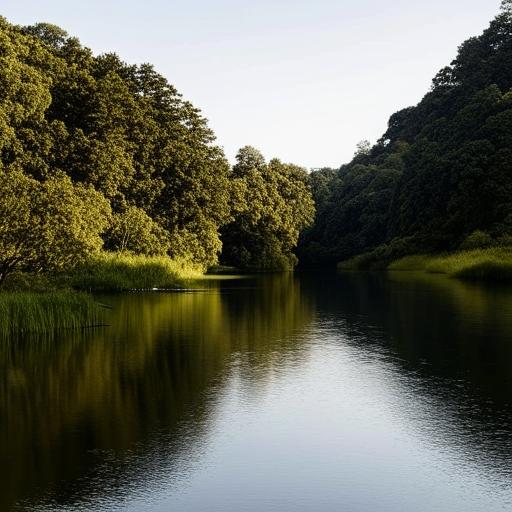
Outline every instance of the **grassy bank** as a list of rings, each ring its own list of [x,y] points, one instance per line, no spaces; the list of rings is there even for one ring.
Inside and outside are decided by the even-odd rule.
[[[405,257],[392,263],[388,266],[388,270],[409,270],[424,271],[428,273],[439,273],[461,278],[503,281],[512,281],[512,248],[492,248],[468,250],[444,255],[418,255]]]
[[[22,335],[29,333],[46,333],[66,329],[80,329],[99,325],[104,323],[103,315],[104,309],[96,303],[90,295],[69,290],[61,290],[42,293],[26,292],[0,292],[0,336]]]
[[[201,269],[183,260],[173,260],[167,257],[157,257],[137,256],[125,253],[101,253],[67,273],[52,275],[15,273],[5,282],[0,295],[0,336],[22,335],[29,333],[47,333],[65,329],[79,329],[104,323],[104,308],[95,302],[92,296],[82,291],[115,291],[175,288],[189,286],[193,281],[202,277]]]
[[[87,262],[75,268],[69,279],[69,284],[74,288],[82,290],[107,291],[142,290],[157,288],[163,289],[181,287],[186,286],[203,275],[200,268],[184,260],[174,260],[164,256],[149,257],[145,256],[138,256],[124,253],[103,253],[92,258]]]
[[[423,271],[427,273],[445,274],[454,277],[469,279],[508,281],[512,281],[512,247],[492,247],[491,248],[475,249],[446,254],[434,255],[425,254],[419,255],[409,255],[391,262],[377,260],[374,253],[358,256],[345,262],[340,263],[338,267],[343,270],[352,270],[385,269],[395,271]]]

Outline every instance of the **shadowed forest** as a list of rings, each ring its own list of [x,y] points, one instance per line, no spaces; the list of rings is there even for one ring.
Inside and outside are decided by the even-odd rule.
[[[500,12],[483,34],[469,39],[460,46],[456,59],[434,77],[431,88],[418,105],[401,110],[391,116],[387,130],[375,145],[361,143],[352,161],[338,170],[324,169],[310,175],[317,211],[314,226],[303,234],[299,251],[301,262],[307,265],[332,264],[374,251],[359,262],[363,267],[417,253],[430,253],[511,245],[512,225],[512,63],[512,3],[504,1]]]
[[[235,165],[230,166],[202,114],[149,64],[129,65],[114,53],[96,56],[61,28],[45,23],[22,27],[0,20],[0,284],[11,289],[31,289],[67,286],[85,289],[123,289],[161,287],[191,278],[219,264],[250,270],[292,270],[299,262],[304,268],[332,265],[350,260],[346,268],[383,268],[393,261],[412,254],[434,254],[464,250],[502,250],[497,257],[484,256],[482,265],[505,260],[511,269],[512,218],[512,6],[504,0],[501,11],[481,36],[470,38],[460,46],[456,59],[433,78],[432,86],[420,103],[391,115],[386,133],[374,144],[360,142],[353,160],[339,169],[324,169],[310,173],[298,166],[274,159],[267,162],[259,151],[248,145],[239,151]],[[140,282],[134,276],[133,269],[148,276]]]

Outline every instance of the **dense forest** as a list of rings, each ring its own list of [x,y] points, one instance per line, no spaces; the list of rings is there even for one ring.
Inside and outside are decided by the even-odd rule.
[[[60,28],[43,22],[29,27],[14,26],[0,17],[0,284],[11,275],[22,272],[53,273],[66,271],[97,254],[129,254],[142,257],[162,256],[191,263],[204,270],[218,264],[248,269],[293,269],[299,260],[304,267],[324,266],[366,254],[370,263],[393,260],[413,253],[436,253],[464,248],[512,245],[512,0],[503,1],[501,11],[481,36],[470,38],[460,46],[456,59],[434,77],[431,89],[417,105],[392,114],[387,130],[375,145],[360,143],[352,161],[338,169],[323,169],[308,174],[303,168],[274,159],[267,163],[260,152],[248,145],[240,150],[231,168],[202,114],[149,64],[129,65],[112,53],[97,56]]]
[[[502,10],[481,36],[470,38],[461,45],[454,61],[435,76],[431,88],[418,105],[399,111],[391,116],[387,130],[375,145],[361,143],[352,161],[338,170],[324,169],[312,173],[311,182],[317,208],[315,225],[302,234],[298,254],[303,265],[321,265],[346,260],[356,255],[373,251],[374,259],[392,260],[411,253],[433,253],[464,248],[511,244],[512,238],[512,0],[502,2]]]
[[[293,254],[300,232],[313,220],[314,208],[306,170],[274,160],[267,163],[254,148],[241,148],[235,167],[231,168],[201,112],[183,98],[150,64],[129,65],[114,54],[96,56],[58,26],[43,23],[27,27],[14,26],[0,17],[0,283],[15,272],[56,272],[68,269],[99,251],[128,252],[137,255],[166,255],[187,260],[205,269],[220,262],[243,267],[290,269],[297,263]],[[297,215],[296,203],[302,206]]]

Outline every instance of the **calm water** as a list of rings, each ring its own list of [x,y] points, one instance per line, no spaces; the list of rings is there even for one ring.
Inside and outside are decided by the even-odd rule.
[[[0,343],[0,511],[185,511],[232,512],[257,511],[443,512],[512,510],[512,288],[493,288],[431,276],[404,273],[387,275],[284,275],[206,282],[204,290],[192,293],[130,294],[100,298],[113,306],[109,319],[110,327],[49,339],[12,340]]]

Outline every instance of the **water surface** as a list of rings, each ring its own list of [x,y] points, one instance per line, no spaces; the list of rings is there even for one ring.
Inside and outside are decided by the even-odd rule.
[[[109,314],[110,326],[77,334],[4,341],[0,344],[0,511],[8,511],[288,511],[486,511],[512,510],[512,288],[465,283],[443,277],[408,273],[381,274],[293,274],[207,281],[203,290],[189,293],[127,294],[100,298],[114,307]]]

